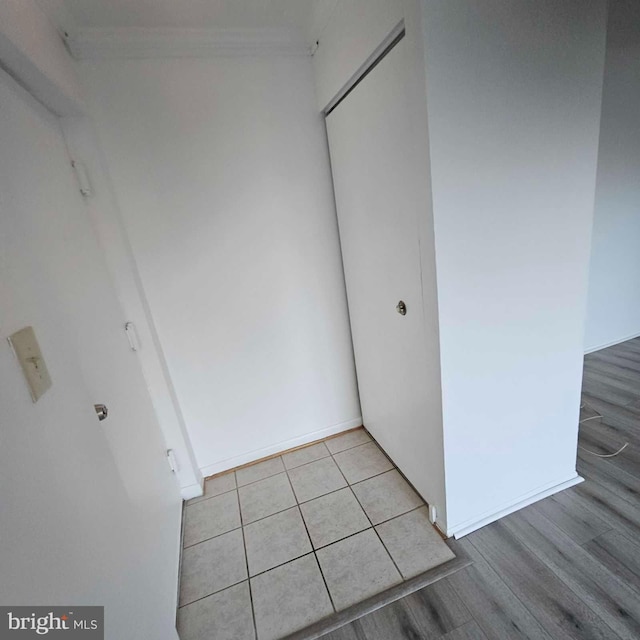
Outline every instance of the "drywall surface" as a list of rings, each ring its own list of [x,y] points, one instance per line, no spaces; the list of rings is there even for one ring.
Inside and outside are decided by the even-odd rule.
[[[0,67],[5,69],[33,94],[37,99],[58,115],[80,114],[84,108],[84,102],[73,64],[65,48],[63,41],[35,0],[0,0]]]
[[[118,286],[119,299],[126,310],[126,321],[134,321],[141,342],[139,355],[167,446],[175,451],[178,468],[176,474],[186,499],[201,494],[202,477],[196,465],[162,360],[162,354],[154,335],[136,278],[136,270],[123,234],[117,208],[93,133],[91,122],[84,114],[85,106],[74,62],[66,50],[61,37],[37,4],[31,0],[0,0],[0,67],[7,69],[15,80],[53,113],[63,116],[65,139],[75,158],[88,168],[91,179],[92,197],[85,200],[99,233],[102,244],[108,251],[110,272]]]
[[[358,424],[360,418],[329,166],[322,120],[316,107],[311,62],[307,57],[221,57],[209,59],[138,59],[82,62],[80,68],[141,280],[199,466],[207,475]]]
[[[185,500],[201,495],[203,480],[197,465],[179,406],[144,293],[137,268],[123,225],[118,204],[113,192],[109,173],[95,133],[93,124],[88,117],[62,118],[63,131],[70,154],[76,163],[81,163],[90,178],[91,196],[84,199],[87,211],[93,222],[113,282],[127,322],[133,325],[132,331],[136,350],[156,413],[167,449],[171,449],[175,458],[175,474]]]
[[[327,105],[367,60],[385,38],[404,17],[404,6],[408,2],[401,0],[341,0],[336,3],[326,25],[318,25],[322,30],[315,35],[318,46],[313,59],[318,105],[318,109],[323,110]]]
[[[590,237],[592,223],[605,44],[605,3],[598,0],[525,0],[515,3],[491,0],[437,0],[422,3],[423,12],[440,328],[448,531],[453,532],[576,476],[575,467]]]
[[[612,0],[609,4],[609,14],[596,195],[590,271],[585,347],[588,352],[640,335],[640,184],[638,180],[640,169],[640,113],[637,107],[640,97],[640,5],[632,0]]]
[[[181,504],[177,486],[164,458],[165,449],[138,362],[121,331],[122,316],[104,262],[71,170],[59,121],[3,73],[0,77],[0,287],[0,467],[2,474],[0,569],[0,603],[7,605],[105,605],[106,638],[177,640],[175,619]],[[33,326],[54,384],[34,405],[6,337],[28,324]],[[110,417],[99,423],[93,404],[107,403]]]

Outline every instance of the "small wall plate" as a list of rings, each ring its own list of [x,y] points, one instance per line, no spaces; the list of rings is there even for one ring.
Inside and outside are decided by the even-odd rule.
[[[12,334],[8,339],[11,346],[21,366],[31,394],[32,399],[34,403],[51,387],[52,382],[35,335],[33,328],[28,326]]]

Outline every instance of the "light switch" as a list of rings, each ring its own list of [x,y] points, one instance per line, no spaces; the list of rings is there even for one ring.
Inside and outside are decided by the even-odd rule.
[[[37,341],[33,328],[29,326],[22,329],[13,334],[9,337],[9,341],[20,364],[28,384],[33,402],[36,402],[50,387],[52,383],[44,360]]]

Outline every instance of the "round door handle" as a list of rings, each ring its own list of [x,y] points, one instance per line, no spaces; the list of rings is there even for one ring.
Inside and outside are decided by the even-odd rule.
[[[407,312],[407,308],[405,302],[401,300],[400,300],[396,306],[396,310],[400,315],[405,316]]]

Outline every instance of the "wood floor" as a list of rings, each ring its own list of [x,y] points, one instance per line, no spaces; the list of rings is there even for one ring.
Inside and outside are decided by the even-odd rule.
[[[482,640],[542,639],[546,640],[640,639],[640,338],[585,356],[582,421],[580,427],[580,446],[600,454],[615,452],[627,441],[631,444],[616,458],[598,458],[580,448],[577,467],[585,482],[507,517],[456,542],[475,562],[459,572],[322,637],[326,640],[399,640],[403,639]]]

